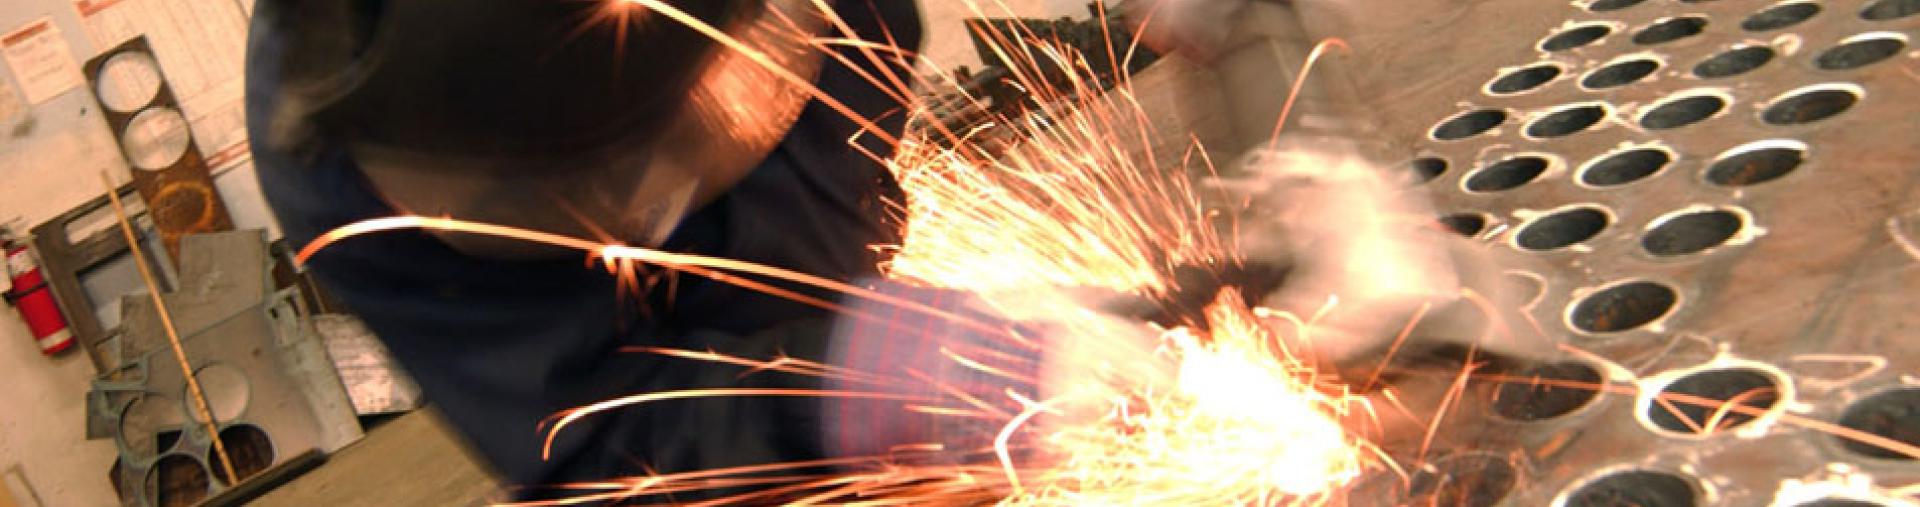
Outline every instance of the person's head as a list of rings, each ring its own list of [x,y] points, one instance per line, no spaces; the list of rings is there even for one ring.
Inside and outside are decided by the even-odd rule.
[[[740,179],[783,137],[809,97],[756,62],[678,21],[630,0],[360,0],[349,2],[289,2],[278,16],[291,42],[283,60],[291,84],[281,102],[298,121],[275,127],[274,136],[324,139],[348,150],[381,196],[403,212],[457,217],[577,235],[605,232],[620,242],[659,242],[686,211],[717,196]],[[762,51],[780,66],[810,80],[823,60],[803,39],[825,27],[805,0],[666,0],[667,4]],[[491,253],[513,253],[507,245],[446,236],[454,246]]]

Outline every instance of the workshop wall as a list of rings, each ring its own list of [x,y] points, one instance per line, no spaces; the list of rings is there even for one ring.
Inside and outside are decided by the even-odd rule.
[[[121,183],[131,179],[118,142],[107,128],[81,70],[83,63],[103,50],[139,35],[148,37],[167,82],[179,100],[194,139],[213,172],[217,186],[237,227],[277,230],[259,194],[247,154],[243,124],[241,67],[250,0],[9,0],[0,4],[0,125],[0,222],[30,228],[104,193],[98,176],[104,171]],[[16,311],[0,310],[0,470],[0,474],[19,505],[112,505],[115,501],[106,475],[116,453],[111,440],[83,440],[84,392],[94,372],[84,353],[73,349],[51,358],[42,357]]]

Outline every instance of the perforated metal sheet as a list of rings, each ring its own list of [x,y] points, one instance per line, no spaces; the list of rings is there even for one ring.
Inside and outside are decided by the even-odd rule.
[[[1593,356],[1567,355],[1622,389],[1582,404],[1579,396],[1515,401],[1528,390],[1481,385],[1456,412],[1484,422],[1483,431],[1454,437],[1450,445],[1504,460],[1511,470],[1457,474],[1479,478],[1441,503],[1483,505],[1802,505],[1822,498],[1851,498],[1882,506],[1914,501],[1920,463],[1843,441],[1812,425],[1845,423],[1916,443],[1920,429],[1920,297],[1920,189],[1920,67],[1912,38],[1920,32],[1920,1],[1603,0],[1578,2],[1354,0],[1297,4],[1315,31],[1347,38],[1355,51],[1343,61],[1388,140],[1420,175],[1447,221],[1485,241],[1535,256],[1544,267],[1513,274],[1516,282],[1540,288],[1529,314],[1543,329]],[[1735,413],[1720,418],[1738,427],[1698,432],[1651,399],[1661,389],[1721,399],[1771,384],[1772,392],[1749,392],[1746,404],[1772,408],[1756,421]],[[1578,379],[1586,369],[1570,365],[1557,376]],[[1713,411],[1688,409],[1699,420]]]
[[[258,230],[187,236],[181,243],[181,289],[165,295],[167,308],[213,418],[213,430],[196,409],[179,362],[173,356],[151,298],[127,295],[118,353],[130,360],[94,384],[96,402],[112,415],[112,435],[120,456],[110,474],[125,505],[148,506],[190,505],[238,487],[229,483],[212,443],[219,438],[241,482],[311,451],[332,452],[362,436],[345,391],[312,324],[294,309],[301,306],[295,289],[271,290],[267,246]]]

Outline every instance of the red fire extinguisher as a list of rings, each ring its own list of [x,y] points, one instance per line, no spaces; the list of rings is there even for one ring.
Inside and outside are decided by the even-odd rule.
[[[18,309],[44,355],[51,356],[73,346],[72,335],[43,277],[38,263],[24,243],[16,240],[5,227],[0,227],[0,246],[5,252],[5,270],[11,283],[10,288],[3,292],[5,301]]]

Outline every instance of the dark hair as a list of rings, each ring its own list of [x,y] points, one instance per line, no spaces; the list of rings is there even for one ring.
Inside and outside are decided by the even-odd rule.
[[[640,6],[616,0],[263,0],[259,15],[272,17],[260,26],[279,31],[285,45],[278,57],[283,68],[282,115],[296,115],[306,132],[344,141],[421,150],[531,155],[587,149],[628,136],[660,129],[678,110],[698,68],[716,46],[708,37]],[[727,27],[761,9],[760,0],[667,0],[670,4],[714,26]],[[623,28],[611,9],[630,9],[630,19]]]

